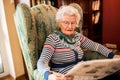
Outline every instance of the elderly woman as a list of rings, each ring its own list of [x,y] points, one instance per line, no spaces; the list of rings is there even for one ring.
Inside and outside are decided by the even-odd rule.
[[[77,28],[81,17],[78,11],[78,10],[73,7],[69,6],[62,6],[58,11],[56,15],[56,21],[58,26],[56,31],[51,34],[47,37],[43,48],[42,53],[38,61],[37,66],[38,70],[42,73],[43,77],[47,80],[53,80],[54,77],[55,79],[56,80],[72,80],[72,76],[70,76],[64,77],[64,74],[69,70],[76,64],[79,62],[83,61],[82,59],[84,54],[83,50],[80,48],[86,48],[90,50],[99,52],[100,53],[109,58],[118,57],[119,57],[118,55],[114,55],[110,50],[98,43],[94,42],[86,37],[80,33],[76,32],[76,28]]]

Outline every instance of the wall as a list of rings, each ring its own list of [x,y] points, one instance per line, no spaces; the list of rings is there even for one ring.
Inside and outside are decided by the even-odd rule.
[[[15,9],[14,0],[3,0],[4,4],[5,13],[7,26],[9,39],[11,50],[11,55],[13,56],[9,56],[8,59],[9,60],[11,61],[9,61],[10,75],[14,78],[15,78],[25,74],[24,66],[23,61],[23,59],[19,43],[16,30],[14,22],[14,20],[13,16],[15,12]],[[9,59],[12,58],[12,60]]]
[[[6,55],[11,53],[11,51],[9,41],[7,28],[5,16],[4,9],[3,0],[0,0],[0,11],[1,9],[0,16],[0,54],[2,58],[2,62],[4,67],[4,72],[2,73],[0,73],[0,77],[1,77],[5,76],[9,74],[9,67],[8,69],[9,65],[8,60],[8,55]],[[6,49],[7,49],[7,50],[6,51]],[[10,56],[10,55],[9,54],[9,56]],[[10,60],[9,59],[9,61],[10,61]],[[12,66],[11,65],[11,67],[12,67]]]
[[[103,43],[112,43],[117,44],[119,51],[120,49],[120,9],[119,11],[120,5],[120,0],[103,0]]]
[[[30,4],[30,2],[31,0],[14,0],[15,6],[16,8],[17,4],[21,3],[25,3],[26,4],[30,7],[31,2]],[[33,1],[35,0],[32,0]]]

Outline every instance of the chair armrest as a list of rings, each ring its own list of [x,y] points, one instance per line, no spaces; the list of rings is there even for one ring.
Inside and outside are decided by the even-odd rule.
[[[45,80],[42,76],[40,72],[36,69],[33,71],[33,76],[35,80]]]

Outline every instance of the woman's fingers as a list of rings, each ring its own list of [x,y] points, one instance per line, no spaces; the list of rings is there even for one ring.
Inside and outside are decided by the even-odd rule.
[[[56,80],[66,80],[66,79],[63,74],[59,73],[52,73],[56,76]]]
[[[66,76],[66,80],[73,80],[73,76]]]
[[[54,73],[49,76],[49,80],[73,80],[73,76],[64,76],[64,75],[60,73],[52,72]]]

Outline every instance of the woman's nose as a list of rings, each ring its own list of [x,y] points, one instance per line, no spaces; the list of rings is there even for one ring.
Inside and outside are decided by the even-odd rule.
[[[72,28],[71,22],[68,26],[70,28]]]

